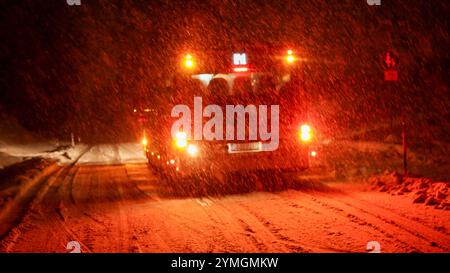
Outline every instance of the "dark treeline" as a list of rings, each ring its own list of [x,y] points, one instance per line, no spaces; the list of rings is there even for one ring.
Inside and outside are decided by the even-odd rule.
[[[27,129],[48,136],[65,136],[74,130],[88,140],[116,140],[132,137],[135,130],[132,114],[133,106],[149,92],[160,92],[157,86],[163,84],[165,79],[178,72],[180,55],[187,51],[208,52],[208,58],[214,59],[214,48],[231,49],[241,48],[245,45],[270,45],[281,48],[293,47],[304,60],[304,85],[308,92],[306,98],[314,102],[314,116],[330,131],[340,128],[349,128],[387,121],[400,114],[400,104],[409,113],[412,124],[435,124],[444,129],[449,127],[448,54],[449,37],[447,16],[450,6],[446,1],[382,1],[382,6],[368,6],[365,0],[341,1],[233,1],[229,0],[195,1],[146,1],[114,0],[82,1],[81,6],[68,6],[65,0],[40,1],[24,0],[20,1],[5,1],[1,4],[0,87],[0,102],[7,113],[16,117]],[[389,85],[383,82],[382,56],[389,49],[395,50],[400,56],[400,82]]]

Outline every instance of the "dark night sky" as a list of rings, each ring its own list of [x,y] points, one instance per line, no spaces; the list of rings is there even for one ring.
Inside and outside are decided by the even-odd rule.
[[[406,102],[411,112],[423,111],[433,118],[448,119],[448,51],[449,38],[447,17],[450,7],[446,1],[383,1],[380,7],[369,6],[364,0],[342,1],[181,1],[127,1],[85,0],[80,7],[68,6],[64,0],[39,1],[33,0],[9,0],[1,3],[0,88],[0,104],[5,112],[17,117],[26,128],[48,135],[65,134],[71,130],[82,131],[91,136],[104,135],[107,128],[110,135],[120,137],[127,134],[132,106],[145,92],[158,92],[155,87],[161,78],[176,71],[178,57],[186,50],[208,52],[218,48],[222,50],[241,48],[245,45],[270,45],[276,48],[294,47],[310,61],[307,65],[310,84],[315,91],[311,99],[336,100],[340,106],[323,113],[331,120],[331,113],[343,108],[348,112],[347,116],[332,117],[343,122],[350,119],[370,120],[376,110],[381,115],[390,115],[399,101]],[[390,99],[383,99],[386,89],[382,81],[381,55],[389,48],[395,49],[401,57],[402,81],[397,86],[398,94]],[[212,60],[214,54],[208,53]]]

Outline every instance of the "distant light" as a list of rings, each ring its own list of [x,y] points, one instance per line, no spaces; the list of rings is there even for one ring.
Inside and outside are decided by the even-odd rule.
[[[147,146],[148,142],[148,140],[144,137],[141,142],[143,146]]]
[[[287,52],[288,55],[292,55],[293,53],[293,52],[290,48]]]
[[[157,155],[157,159],[159,160],[161,158],[160,155]]]
[[[147,108],[143,110],[145,111],[143,112],[150,112],[152,110],[148,108]]]
[[[310,153],[312,157],[316,157],[317,156],[317,152],[315,151],[311,151],[311,153]]]
[[[136,113],[137,111],[136,107],[135,109],[134,107],[133,112]]]
[[[170,164],[173,164],[171,165],[175,164],[175,160],[173,159],[171,159],[170,162]]]
[[[233,71],[236,72],[248,72],[248,67],[237,67],[233,68]]]

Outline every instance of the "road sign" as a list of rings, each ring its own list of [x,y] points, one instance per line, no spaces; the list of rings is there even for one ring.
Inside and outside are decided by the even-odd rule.
[[[386,69],[395,69],[398,67],[399,63],[399,59],[397,55],[391,51],[387,51],[384,58],[384,65]]]
[[[384,71],[384,80],[387,81],[397,81],[398,79],[398,71],[395,69],[389,69]]]
[[[397,70],[399,63],[399,59],[397,55],[391,51],[387,51],[385,55],[383,62],[385,70],[384,73],[384,80],[387,81],[397,81],[398,79],[398,70]]]
[[[398,81],[398,71],[399,59],[397,55],[391,51],[389,51],[385,54],[383,62],[385,70],[384,73],[384,81]],[[407,152],[406,126],[405,115],[403,107],[402,108],[402,135],[403,157],[403,166],[404,176],[408,175]]]

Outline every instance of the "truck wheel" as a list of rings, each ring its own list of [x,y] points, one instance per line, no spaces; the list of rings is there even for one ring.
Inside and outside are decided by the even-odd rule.
[[[148,167],[154,175],[158,175],[158,171],[157,168],[149,158],[148,161],[147,165]]]

